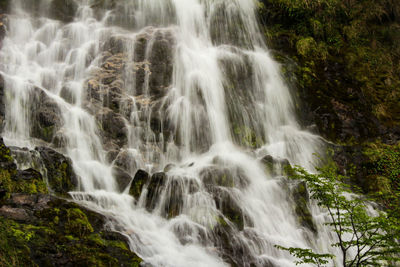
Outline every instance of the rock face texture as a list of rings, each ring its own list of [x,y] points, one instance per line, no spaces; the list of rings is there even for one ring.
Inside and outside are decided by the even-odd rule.
[[[317,3],[310,5],[298,5],[294,2],[283,1],[261,0],[259,14],[266,31],[269,45],[274,51],[277,60],[282,62],[287,81],[296,87],[300,101],[298,112],[305,124],[331,142],[336,143],[332,149],[335,153],[333,157],[342,173],[353,173],[352,180],[366,192],[374,192],[382,190],[391,195],[397,191],[396,181],[386,170],[380,170],[378,162],[387,162],[386,167],[394,172],[400,167],[396,162],[399,151],[400,133],[400,111],[398,103],[400,99],[399,38],[399,15],[400,5],[392,1],[371,1],[357,2],[349,8],[350,2],[339,1],[332,5],[329,10],[319,11],[322,6]],[[373,189],[369,184],[381,184],[376,181],[376,176],[387,178],[384,186]],[[338,18],[340,13],[345,15],[340,19],[331,19]],[[378,12],[367,12],[370,8]],[[388,186],[392,188],[390,194],[387,190]],[[387,29],[393,29],[386,35]],[[342,13],[345,9],[352,11]]]
[[[164,101],[172,83],[173,63],[175,43],[171,30],[162,29],[146,28],[136,36],[131,38],[121,35],[110,36],[102,45],[101,67],[93,72],[86,84],[86,100],[85,105],[88,111],[94,115],[101,131],[103,144],[108,153],[108,159],[112,162],[119,159],[113,163],[117,166],[127,154],[125,148],[129,141],[129,135],[142,139],[135,142],[142,142],[141,152],[145,154],[157,147],[165,147],[173,131],[165,114]],[[137,170],[124,166],[123,170],[133,176]],[[127,128],[128,122],[135,125],[134,129]],[[132,166],[136,164],[134,160],[128,164]],[[150,123],[150,128],[146,126]]]

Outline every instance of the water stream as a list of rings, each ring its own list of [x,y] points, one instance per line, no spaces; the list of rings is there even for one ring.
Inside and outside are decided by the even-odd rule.
[[[332,236],[322,227],[323,217],[315,206],[311,206],[318,234],[300,224],[294,209],[295,201],[290,193],[290,184],[275,163],[276,171],[268,171],[261,159],[269,155],[281,162],[286,159],[292,164],[298,164],[311,170],[315,161],[313,154],[322,151],[322,143],[319,137],[302,129],[296,117],[294,100],[280,73],[280,66],[272,58],[257,22],[255,0],[139,0],[111,1],[70,0],[72,17],[58,21],[50,0],[32,1],[14,0],[7,33],[0,53],[0,74],[5,78],[6,118],[2,134],[8,145],[33,147],[47,142],[71,158],[80,186],[71,195],[75,200],[110,217],[107,226],[129,237],[131,248],[151,266],[293,266],[293,258],[273,245],[311,247],[319,251],[327,251]],[[125,174],[133,178],[140,168],[153,175],[157,185],[147,184],[136,199],[129,194],[130,177],[122,186],[114,167],[122,160]],[[32,115],[36,109],[43,109],[44,118]],[[38,118],[44,123],[36,127]]]

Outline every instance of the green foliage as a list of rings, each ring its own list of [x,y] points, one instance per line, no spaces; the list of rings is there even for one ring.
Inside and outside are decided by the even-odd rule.
[[[400,143],[396,145],[383,145],[385,144],[372,145],[365,150],[365,154],[370,158],[371,162],[369,168],[369,174],[376,175],[380,175],[385,177],[389,179],[392,184],[392,188],[399,192],[400,189]]]
[[[318,169],[319,173],[315,174],[311,174],[302,168],[298,167],[294,168],[294,173],[291,178],[303,180],[310,191],[311,198],[316,200],[318,205],[326,209],[331,220],[326,224],[331,227],[337,238],[337,242],[331,245],[339,248],[343,257],[343,266],[383,266],[400,261],[400,246],[399,242],[400,230],[400,219],[391,212],[383,212],[377,211],[377,214],[371,215],[367,209],[367,201],[360,196],[351,193],[358,188],[351,188],[343,182],[350,178],[338,174],[335,166],[331,165],[326,166]],[[294,255],[300,257],[302,264],[309,260],[320,260],[320,255],[309,251],[295,248],[288,249]],[[351,249],[356,252],[354,258],[350,253]]]
[[[260,20],[265,23],[266,36],[269,42],[269,46],[284,53],[290,57],[284,64],[295,61],[298,66],[296,74],[300,91],[307,94],[300,97],[306,97],[312,110],[318,109],[322,114],[332,114],[331,99],[335,99],[367,117],[374,116],[379,119],[381,123],[389,126],[400,125],[400,69],[400,21],[399,16],[400,2],[391,0],[366,0],[362,1],[342,0],[258,0],[263,3],[259,7]],[[337,135],[340,128],[335,127],[341,122],[329,123],[323,131],[331,140],[349,140],[353,135],[342,137]],[[365,102],[361,103],[351,92],[360,92]],[[369,135],[374,135],[377,129],[369,129]],[[364,125],[368,128],[377,127],[373,125]],[[317,124],[324,123],[317,120]]]
[[[314,264],[318,266],[322,266],[325,264],[329,263],[329,260],[334,258],[334,256],[329,254],[320,254],[314,253],[311,249],[291,248],[287,248],[280,246],[274,246],[279,249],[287,251],[293,256],[299,259],[300,260],[295,261],[296,266],[297,265],[304,264]]]

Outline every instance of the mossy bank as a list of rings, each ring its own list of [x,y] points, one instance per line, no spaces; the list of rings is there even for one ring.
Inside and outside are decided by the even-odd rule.
[[[106,220],[104,216],[84,208],[72,202],[49,194],[46,184],[40,172],[33,169],[19,170],[14,162],[10,149],[0,140],[0,266],[139,266],[141,260],[137,255],[130,251],[126,238],[121,234],[109,231],[104,227]],[[62,189],[64,185],[70,185],[67,181],[71,179],[72,174],[66,170],[71,167],[66,159],[54,151],[44,156],[54,155],[57,159],[52,160],[53,163],[63,162],[59,164],[53,164],[53,169],[50,169],[48,180],[58,181],[52,185],[57,187],[53,192],[62,195],[67,195]],[[53,179],[51,175],[58,176]]]

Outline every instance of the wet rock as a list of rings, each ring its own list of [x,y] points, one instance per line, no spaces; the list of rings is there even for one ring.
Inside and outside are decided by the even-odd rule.
[[[208,190],[212,190],[215,186],[230,187],[236,187],[243,188],[247,186],[249,182],[245,174],[242,169],[233,166],[225,167],[216,166],[212,166],[202,170],[200,173],[200,176],[204,184]]]
[[[27,148],[21,148],[12,146],[10,149],[11,155],[16,163],[19,169],[28,170],[28,171],[32,170],[32,176],[35,177],[38,175],[34,175],[35,170],[36,171],[40,173],[44,173],[44,167],[42,161],[38,152],[34,150],[30,150]]]
[[[134,177],[129,190],[129,194],[135,198],[137,200],[138,200],[142,192],[143,188],[149,181],[150,180],[150,176],[146,171],[142,170],[138,170]]]
[[[127,129],[125,125],[125,121],[121,114],[114,113],[111,109],[104,108],[96,115],[96,119],[99,123],[101,127],[103,136],[103,143],[112,142],[121,147],[127,142]]]
[[[149,58],[150,66],[150,70],[151,74],[149,80],[150,94],[156,96],[162,95],[166,93],[167,88],[171,85],[172,81],[173,66],[174,54],[174,50],[175,42],[170,32],[166,32],[158,31],[153,38],[155,38]]]
[[[212,230],[211,236],[221,258],[231,266],[244,266],[248,267],[255,266],[261,266],[270,267],[275,266],[267,263],[269,262],[263,262],[266,264],[260,265],[259,258],[255,258],[252,256],[253,254],[248,245],[238,234],[236,229],[231,226],[223,217],[219,217],[217,223]]]
[[[176,164],[170,163],[165,166],[163,171],[166,173],[170,171],[171,170],[176,167]]]
[[[147,190],[148,190],[147,194],[146,207],[149,211],[152,211],[155,207],[159,200],[162,191],[167,181],[167,177],[165,173],[161,172],[157,172],[159,173],[155,173],[151,176],[150,181],[147,186]]]
[[[103,51],[107,51],[113,54],[123,53],[125,49],[125,44],[127,41],[124,37],[120,36],[112,36],[103,44],[102,49]]]
[[[6,21],[7,19],[5,15],[0,14],[0,50],[2,48],[2,44],[4,37],[5,39],[6,33],[6,25],[7,21]],[[1,14],[1,2],[0,4],[0,12]]]
[[[314,222],[313,217],[309,208],[309,194],[307,190],[306,183],[304,182],[300,182],[292,187],[291,192],[291,193],[293,197],[295,208],[294,206],[295,213],[297,216],[298,221],[302,226],[307,228],[313,232],[313,233],[317,233],[317,228]]]
[[[225,189],[221,188],[214,188],[212,193],[217,207],[226,218],[236,226],[238,230],[243,230],[245,223],[245,218],[242,210],[236,201],[231,192]]]
[[[49,148],[45,147],[38,147],[35,149],[39,152],[44,165],[47,171],[47,178],[50,188],[56,193],[63,196],[68,196],[67,193],[77,188],[78,184],[78,181],[75,173],[74,173],[71,160],[63,155]]]
[[[76,102],[76,98],[74,94],[72,93],[72,89],[67,86],[63,86],[60,92],[60,97],[61,97],[67,102],[71,104],[75,103]]]
[[[123,169],[116,166],[114,166],[112,170],[112,173],[118,185],[118,187],[121,192],[128,186],[132,179],[132,177],[125,171]]]
[[[137,62],[141,62],[145,61],[146,53],[146,49],[148,42],[149,38],[150,38],[149,34],[145,33],[141,34],[136,38],[136,40],[134,50],[134,61]]]
[[[289,161],[287,159],[275,158],[270,155],[265,155],[261,160],[261,161],[264,165],[268,173],[272,174],[273,176],[278,175],[282,175],[286,173],[287,168],[291,166]]]
[[[7,171],[13,174],[15,174],[17,170],[17,167],[11,155],[11,152],[9,148],[5,145],[2,137],[0,137],[0,169],[3,170]]]
[[[187,178],[178,176],[176,177],[168,177],[168,181],[165,185],[165,198],[164,203],[163,216],[167,218],[172,218],[178,216],[181,212],[183,207],[185,194],[185,189],[187,185],[185,181]],[[190,182],[189,187],[192,186]]]
[[[167,178],[166,174],[162,172],[156,173],[151,176],[146,172],[140,169],[136,174],[132,182],[130,187],[129,194],[133,196],[137,201],[141,194],[143,189],[145,188],[147,189],[147,193],[145,201],[145,206],[148,211],[152,211],[155,207],[158,202],[160,195],[166,184]]]
[[[1,74],[0,76],[0,131],[2,131],[3,127],[3,125],[5,117],[5,98],[4,100],[5,94],[4,95],[5,86],[5,82]],[[1,32],[0,34],[0,50],[1,48]]]
[[[31,168],[28,169],[20,171],[22,170],[20,170],[18,171],[15,178],[13,179],[20,180],[29,180],[34,179],[41,180],[43,179],[41,173],[36,170],[35,170]]]
[[[126,172],[132,174],[130,173],[135,173],[135,172],[137,169],[136,161],[134,155],[128,150],[123,150],[117,155],[113,163],[116,166],[120,168]]]
[[[60,20],[67,23],[73,21],[75,16],[75,14],[78,8],[78,6],[74,0],[53,0],[50,4],[50,17],[54,19]]]
[[[47,142],[51,142],[55,134],[60,128],[63,123],[61,112],[56,102],[46,94],[43,90],[37,88],[32,91],[32,100],[31,129],[30,129],[32,137],[35,137]]]

